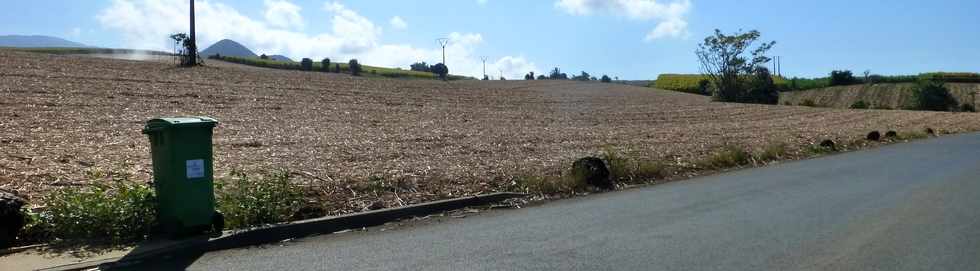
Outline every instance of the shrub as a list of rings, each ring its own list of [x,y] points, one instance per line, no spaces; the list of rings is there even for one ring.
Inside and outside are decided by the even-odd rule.
[[[787,145],[784,143],[772,143],[774,144],[767,145],[759,155],[757,155],[758,160],[765,161],[773,161],[778,160],[784,157],[787,153]]]
[[[361,74],[362,68],[358,61],[355,59],[351,59],[348,64],[348,68],[353,76],[358,76]]]
[[[215,185],[218,210],[224,214],[226,226],[230,228],[243,228],[287,221],[296,214],[303,206],[302,198],[303,194],[302,189],[291,182],[289,173],[285,171],[278,171],[257,176],[252,176],[237,171],[232,173],[228,180],[222,179],[216,180]]]
[[[865,102],[862,100],[860,100],[855,102],[849,107],[852,109],[868,109],[869,107],[869,105]]]
[[[831,72],[830,77],[830,86],[841,86],[854,84],[859,81],[854,77],[852,72],[848,70],[836,70]]]
[[[768,69],[763,68],[756,69],[754,78],[748,81],[749,85],[745,93],[741,94],[739,98],[735,100],[744,103],[773,104],[777,104],[778,102],[779,93],[777,88]]]
[[[262,54],[260,57],[260,59],[266,60],[270,59],[268,58],[270,57],[265,54]]]
[[[969,103],[965,103],[961,105],[960,110],[960,111],[965,112],[976,112],[976,109],[974,105]]]
[[[606,75],[604,75],[600,78],[600,82],[605,83],[610,83],[612,81],[610,77]]]
[[[86,187],[73,187],[53,192],[45,196],[43,201],[49,204],[37,213],[31,213],[24,235],[39,239],[53,238],[57,240],[104,240],[116,244],[144,240],[156,225],[156,204],[154,190],[148,185],[129,182],[127,177],[117,178],[112,177],[109,182],[96,182]]]
[[[431,72],[430,66],[427,63],[423,62],[418,62],[410,65],[410,70],[414,71],[427,72]]]
[[[816,103],[813,100],[809,99],[805,99],[798,105],[802,106],[813,107],[818,107]]]
[[[705,169],[722,169],[740,166],[747,164],[751,161],[751,154],[743,149],[733,146],[726,146],[723,148],[704,160],[699,162],[698,166]]]
[[[449,71],[447,66],[446,65],[442,63],[438,63],[438,64],[432,66],[431,68],[431,72],[439,76],[441,80],[442,78],[444,81],[447,77]]]
[[[312,71],[313,69],[313,63],[312,59],[308,58],[303,58],[301,61],[301,70],[306,71]]]
[[[325,72],[329,72],[330,70],[330,64],[331,62],[329,58],[324,58],[321,62],[321,71]]]
[[[947,111],[956,106],[956,102],[942,81],[935,79],[930,79],[926,80],[922,80],[917,83],[913,90],[916,96],[917,109],[935,111]]]
[[[705,79],[701,79],[698,83],[698,90],[699,94],[706,95],[711,95],[712,92],[710,88],[711,83],[710,80]]]

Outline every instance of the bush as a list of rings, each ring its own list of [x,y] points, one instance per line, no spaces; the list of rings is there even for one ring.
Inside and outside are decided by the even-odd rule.
[[[105,240],[115,244],[144,240],[156,225],[156,201],[153,189],[149,185],[132,183],[126,177],[113,179],[107,183],[98,181],[87,187],[74,187],[56,191],[44,197],[44,202],[49,204],[37,214],[31,214],[24,235],[39,239],[74,240]]]
[[[321,71],[325,72],[329,72],[330,70],[330,64],[331,62],[329,58],[324,58],[321,62]]]
[[[303,58],[301,61],[301,70],[306,71],[312,71],[313,69],[313,63],[312,59],[308,58]]]
[[[830,86],[842,86],[854,84],[859,81],[854,77],[852,72],[848,70],[836,70],[831,72],[830,79]]]
[[[818,106],[813,100],[809,99],[806,99],[798,105],[802,106],[813,107],[818,107]]]
[[[960,111],[965,112],[976,112],[976,109],[974,105],[969,103],[965,103],[961,105],[960,110]]]
[[[439,76],[439,78],[445,80],[447,77],[449,71],[447,66],[446,65],[442,63],[438,63],[438,64],[431,66],[431,72]]]
[[[779,93],[777,88],[768,69],[764,68],[756,68],[755,77],[748,81],[748,86],[745,92],[735,101],[745,103],[772,104],[777,104],[778,102]]]
[[[604,75],[600,78],[600,82],[605,83],[611,83],[612,79],[606,75]]]
[[[940,111],[948,111],[956,106],[956,102],[941,80],[933,79],[929,79],[925,80],[920,80],[913,89],[916,96],[917,109],[921,110]]]
[[[733,146],[726,146],[705,160],[699,162],[698,166],[705,169],[722,169],[740,166],[748,164],[752,158],[751,154],[743,149]]]
[[[784,157],[787,153],[787,145],[784,143],[774,143],[776,144],[771,144],[765,147],[765,149],[757,156],[758,160],[765,161],[773,161],[778,160]]]
[[[301,188],[291,182],[289,172],[281,171],[255,176],[250,176],[242,172],[236,172],[231,173],[230,180],[221,179],[215,181],[215,186],[218,210],[224,214],[227,228],[242,228],[289,221],[303,206],[302,198],[303,193]]]
[[[711,84],[710,80],[705,79],[701,79],[698,83],[698,90],[699,94],[706,95],[711,95],[712,91],[710,88]]]
[[[869,104],[868,104],[862,100],[860,100],[855,102],[849,107],[852,109],[867,109],[870,107]]]
[[[348,68],[353,76],[358,76],[361,74],[362,68],[358,61],[355,59],[351,59],[348,64]]]

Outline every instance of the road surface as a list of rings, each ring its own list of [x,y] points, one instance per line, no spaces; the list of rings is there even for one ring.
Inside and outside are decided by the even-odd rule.
[[[307,238],[282,245],[221,251],[149,264],[162,269],[183,268],[194,270],[980,270],[980,134],[967,134],[927,140],[718,175],[638,189],[600,194],[515,210],[496,211],[467,218],[400,229],[339,234]]]

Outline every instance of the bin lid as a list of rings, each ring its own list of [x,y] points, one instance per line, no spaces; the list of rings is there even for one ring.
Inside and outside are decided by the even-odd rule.
[[[143,132],[145,134],[153,132],[156,132],[172,128],[194,128],[198,127],[205,128],[213,128],[218,124],[217,120],[207,117],[172,117],[168,118],[162,118],[152,119],[146,122]]]

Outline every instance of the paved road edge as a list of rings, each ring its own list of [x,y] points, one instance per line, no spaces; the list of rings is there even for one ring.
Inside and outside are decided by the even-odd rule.
[[[291,222],[272,226],[225,234],[215,238],[202,237],[187,240],[175,245],[131,254],[123,257],[59,266],[39,270],[85,270],[94,268],[105,269],[124,267],[143,260],[178,253],[199,253],[265,244],[293,238],[300,238],[320,234],[327,234],[348,229],[352,229],[375,226],[409,217],[422,216],[469,207],[486,205],[503,201],[509,199],[527,196],[525,194],[501,192],[455,199],[442,200],[395,208],[378,210],[341,216],[320,218]]]

